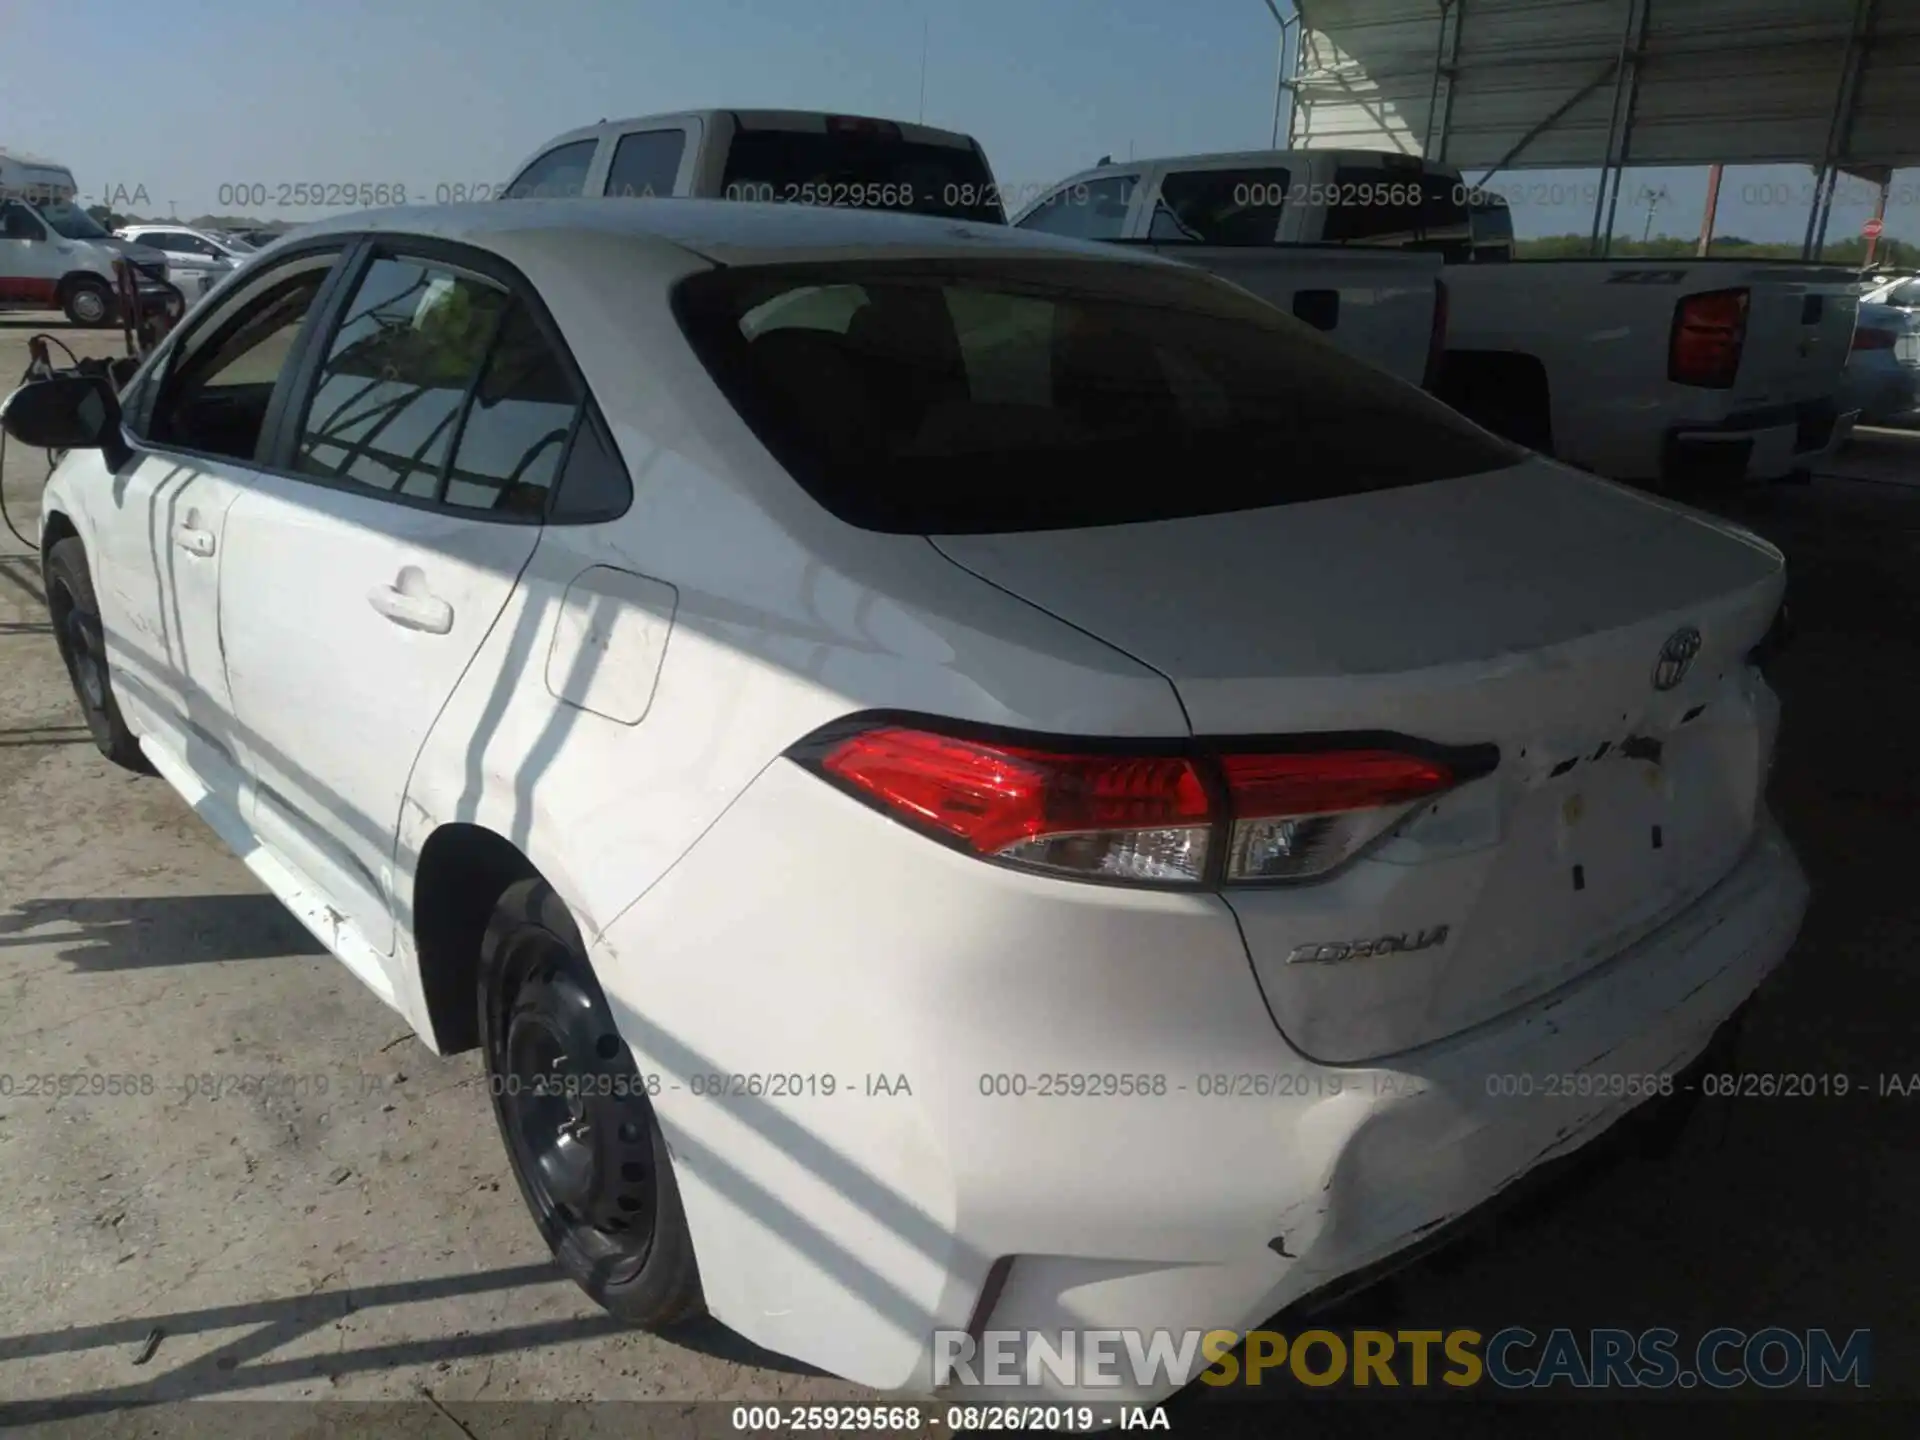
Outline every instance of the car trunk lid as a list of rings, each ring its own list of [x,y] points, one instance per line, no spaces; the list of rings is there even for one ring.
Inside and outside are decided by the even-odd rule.
[[[1226,889],[1278,1026],[1303,1053],[1331,1063],[1360,1062],[1433,1041],[1514,1008],[1601,962],[1709,888],[1733,866],[1752,832],[1772,741],[1771,698],[1746,661],[1778,609],[1784,574],[1779,553],[1744,532],[1538,460],[1497,473],[1263,510],[1067,531],[935,537],[935,545],[962,567],[1109,642],[1167,676],[1203,738],[1351,734],[1500,749],[1497,769],[1420,808],[1360,858],[1315,883]]]

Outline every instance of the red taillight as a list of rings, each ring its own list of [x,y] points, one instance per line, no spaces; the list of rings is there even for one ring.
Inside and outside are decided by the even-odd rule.
[[[1498,756],[1483,746],[1459,765],[1378,748],[1339,748],[1278,753],[1178,754],[1084,753],[958,737],[906,726],[882,725],[802,748],[795,755],[878,808],[980,856],[1060,874],[1162,884],[1305,879],[1326,873],[1398,822],[1411,807],[1489,769]]]
[[[1308,878],[1334,868],[1402,819],[1411,805],[1446,791],[1458,783],[1452,767],[1437,761],[1383,750],[1340,750],[1324,752],[1231,755],[1220,758],[1234,819],[1228,841],[1227,880],[1272,880]]]
[[[1431,393],[1439,379],[1441,367],[1444,360],[1446,336],[1449,319],[1449,290],[1443,281],[1436,281],[1436,299],[1423,387]]]
[[[1851,348],[1853,352],[1876,350],[1888,350],[1896,348],[1898,337],[1895,332],[1877,328],[1860,328],[1855,331]]]
[[[1678,302],[1670,344],[1670,379],[1677,383],[1709,388],[1731,388],[1736,378],[1745,341],[1750,292],[1744,288],[1687,296]]]

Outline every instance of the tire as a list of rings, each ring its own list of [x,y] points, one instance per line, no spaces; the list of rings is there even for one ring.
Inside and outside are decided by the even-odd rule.
[[[561,1269],[593,1300],[627,1324],[655,1330],[705,1312],[698,1269],[668,1150],[630,1051],[621,1039],[569,912],[548,884],[536,878],[513,883],[497,903],[482,940],[479,973],[480,1030],[495,1116],[520,1192]]]
[[[154,770],[125,721],[114,695],[107,662],[104,636],[83,542],[75,535],[56,542],[47,552],[42,569],[48,606],[56,641],[95,745],[108,760],[134,773],[152,775]]]
[[[113,325],[115,306],[113,292],[105,283],[96,279],[84,278],[72,282],[62,305],[68,322],[79,328],[109,328]]]

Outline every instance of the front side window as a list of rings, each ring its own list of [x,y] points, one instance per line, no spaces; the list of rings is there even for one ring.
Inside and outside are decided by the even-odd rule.
[[[587,139],[559,147],[537,158],[509,185],[505,193],[507,198],[568,198],[584,195],[586,177],[593,161],[598,141]]]
[[[789,473],[826,508],[855,526],[894,533],[991,533],[1138,522],[1286,504],[1425,482],[1508,467],[1524,457],[1414,387],[1345,355],[1304,326],[1231,287],[1185,268],[1017,258],[926,266],[884,261],[715,270],[681,283],[675,307],[693,347],[742,417]]]
[[[1123,238],[1133,191],[1140,180],[1137,175],[1116,175],[1070,184],[1056,191],[1019,222],[1020,228],[1080,239],[1117,241]]]
[[[85,211],[67,202],[54,202],[40,206],[40,213],[48,225],[63,238],[78,240],[110,239],[109,233]]]
[[[46,229],[28,208],[15,202],[0,202],[0,238],[19,241],[44,241],[47,237]]]
[[[144,437],[153,445],[246,461],[254,459],[272,395],[290,361],[302,326],[337,256],[329,253],[302,258],[277,271],[181,341],[144,385],[159,384]]]
[[[648,198],[673,196],[685,142],[684,132],[677,129],[626,134],[621,137],[616,146],[604,192],[608,196],[623,198]]]
[[[1155,201],[1149,235],[1154,242],[1201,244],[1215,246],[1264,246],[1276,243],[1280,216],[1291,183],[1290,171],[1281,167],[1173,172],[1163,178]]]
[[[432,500],[437,494],[468,394],[477,381],[510,297],[491,283],[420,261],[379,257],[367,268],[334,336],[298,436],[294,464],[302,472],[382,492]]]

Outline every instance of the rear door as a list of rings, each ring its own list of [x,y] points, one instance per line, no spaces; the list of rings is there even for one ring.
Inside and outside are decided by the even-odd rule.
[[[253,780],[252,827],[263,842],[302,875],[378,955],[394,948],[390,903],[392,847],[408,772],[432,723],[511,593],[539,538],[551,483],[570,441],[581,394],[543,311],[485,257],[423,242],[383,244],[368,249],[342,296],[324,343],[309,351],[308,378],[273,440],[275,467],[241,498],[229,517],[220,611],[231,686]]]

